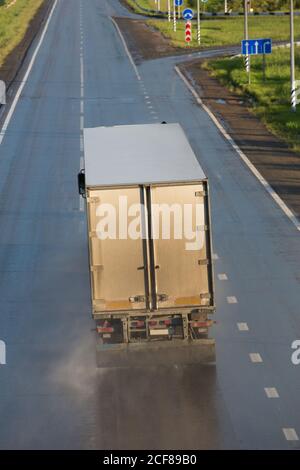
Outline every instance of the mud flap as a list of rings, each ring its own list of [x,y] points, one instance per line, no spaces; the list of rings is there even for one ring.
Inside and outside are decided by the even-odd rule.
[[[100,368],[115,368],[138,367],[155,366],[160,365],[164,366],[196,364],[196,363],[207,364],[215,363],[215,341],[212,339],[201,339],[203,340],[183,341],[184,340],[161,341],[146,343],[112,344],[98,344],[97,349],[97,366]]]

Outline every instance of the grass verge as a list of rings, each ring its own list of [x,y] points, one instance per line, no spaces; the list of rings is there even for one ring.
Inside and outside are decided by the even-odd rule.
[[[0,6],[0,66],[3,65],[6,58],[10,53],[22,40],[29,26],[30,22],[40,7],[44,0],[18,0],[8,8],[6,6],[12,2],[7,0]]]
[[[224,85],[233,91],[249,99],[251,103],[251,108],[256,115],[261,118],[268,128],[276,135],[284,139],[294,151],[300,151],[300,104],[298,105],[296,114],[291,111],[290,100],[290,52],[288,48],[275,49],[271,56],[267,56],[266,74],[264,79],[262,58],[258,56],[252,58],[251,67],[251,84],[248,83],[248,77],[243,64],[243,58],[228,58],[208,60],[202,65],[215,77]],[[296,77],[300,77],[300,47],[296,47]],[[300,81],[299,86],[298,98],[300,101]]]
[[[201,47],[207,47],[236,45],[240,43],[244,35],[244,22],[243,17],[230,17],[232,18],[203,20],[201,22]],[[289,16],[279,17],[273,16],[255,17],[249,17],[249,32],[250,38],[270,37],[275,41],[281,41],[288,40],[289,36]],[[183,21],[177,22],[177,31],[173,32],[173,23],[166,20],[151,20],[147,22],[159,31],[176,47],[180,47],[189,48],[198,47],[196,35],[197,22],[193,22],[192,42],[188,45],[186,44],[184,31],[185,25]],[[295,24],[296,39],[300,39],[300,17],[295,17]]]
[[[126,0],[126,2],[135,12],[145,14],[152,16],[150,12],[146,13],[143,9],[158,11],[158,3],[155,2],[155,0],[137,0],[137,3],[133,0]],[[168,11],[168,0],[160,0],[160,10],[165,12]],[[173,6],[173,0],[169,0],[171,1],[171,6]],[[139,8],[139,6],[141,7],[143,8]]]

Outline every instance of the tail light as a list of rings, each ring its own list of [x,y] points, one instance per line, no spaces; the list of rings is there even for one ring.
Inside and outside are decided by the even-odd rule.
[[[108,321],[104,321],[102,324],[98,325],[97,326],[97,330],[99,334],[109,333],[113,333],[114,331],[114,329]]]

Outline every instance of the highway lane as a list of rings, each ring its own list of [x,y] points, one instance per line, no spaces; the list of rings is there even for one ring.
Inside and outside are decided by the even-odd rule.
[[[290,363],[290,343],[299,336],[299,233],[270,198],[218,132],[206,114],[196,103],[173,69],[174,58],[145,62],[137,68],[142,80],[138,80],[118,34],[109,17],[129,13],[115,0],[59,0],[44,41],[0,148],[0,267],[0,338],[7,342],[7,365],[0,368],[0,448],[296,448],[299,442],[286,441],[282,428],[294,428],[300,436],[300,410],[299,405],[300,369]],[[88,126],[159,122],[163,120],[182,124],[210,179],[211,187],[214,234],[216,289],[218,311],[214,334],[217,340],[217,367],[200,366],[148,367],[144,369],[100,370],[96,368],[94,325],[90,317],[90,309],[85,214],[81,211],[76,186],[76,175],[80,165],[80,125]],[[267,398],[264,387],[275,387],[280,398]],[[249,353],[260,353],[263,363],[252,363]],[[250,331],[239,331],[237,323],[246,323]],[[84,86],[83,111],[80,102],[80,86]],[[80,77],[80,52],[82,56],[83,82]]]

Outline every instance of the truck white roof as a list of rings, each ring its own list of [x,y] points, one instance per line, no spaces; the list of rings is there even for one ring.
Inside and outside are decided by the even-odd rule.
[[[207,179],[192,149],[184,132],[179,124],[144,124],[142,125],[124,125],[120,126],[88,128],[84,130],[85,170],[87,187],[157,183],[199,181]]]

